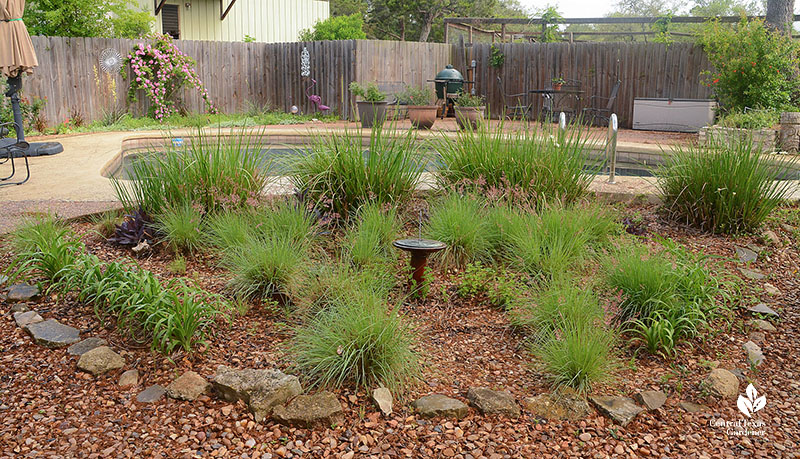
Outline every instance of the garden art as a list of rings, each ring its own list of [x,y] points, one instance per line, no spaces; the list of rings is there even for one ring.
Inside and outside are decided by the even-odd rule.
[[[124,211],[66,223],[46,215],[33,217],[4,240],[5,312],[15,313],[2,323],[3,364],[18,382],[0,394],[0,450],[33,457],[60,450],[61,454],[130,457],[556,457],[723,457],[745,455],[780,457],[796,450],[798,373],[790,368],[796,348],[800,209],[785,201],[795,182],[773,180],[794,162],[760,154],[751,143],[678,147],[655,173],[662,202],[605,203],[588,192],[592,176],[604,166],[588,159],[594,139],[578,126],[563,132],[511,132],[490,125],[420,141],[414,132],[389,129],[321,135],[305,151],[263,164],[245,135],[222,138],[203,135],[132,164],[132,179],[113,182]],[[444,242],[448,247],[432,256],[422,283],[411,282],[407,255],[391,246],[396,239],[419,237]],[[750,406],[753,421],[761,420],[762,435],[740,435],[717,423],[744,419],[735,402],[749,384],[768,399],[766,407]],[[290,180],[297,193],[266,197],[261,191],[280,173]],[[429,191],[417,189],[423,179],[436,184]],[[9,422],[21,427],[16,436],[8,433]]]

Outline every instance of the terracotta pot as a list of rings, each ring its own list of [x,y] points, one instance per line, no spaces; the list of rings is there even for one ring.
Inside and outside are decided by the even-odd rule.
[[[430,129],[433,125],[437,116],[437,111],[439,107],[434,105],[425,106],[408,105],[408,116],[413,126],[417,129]]]
[[[557,83],[559,84],[554,83],[552,86],[555,91],[560,91],[562,87],[563,84],[561,83]]]
[[[483,121],[483,114],[485,110],[485,107],[464,107],[456,106],[455,109],[456,120],[458,125],[461,129],[477,129]]]
[[[357,101],[359,116],[362,128],[370,128],[376,125],[381,125],[386,117],[387,101],[376,102],[362,101]]]

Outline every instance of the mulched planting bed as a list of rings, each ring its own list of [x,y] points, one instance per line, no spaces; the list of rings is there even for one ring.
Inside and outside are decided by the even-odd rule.
[[[54,318],[81,331],[81,337],[102,337],[127,360],[126,367],[97,377],[76,370],[77,357],[68,354],[66,348],[51,350],[38,346],[6,313],[0,323],[0,457],[426,457],[493,458],[524,457],[798,457],[800,370],[797,365],[800,253],[797,249],[798,232],[788,225],[798,225],[798,208],[785,208],[768,224],[783,243],[772,247],[754,235],[730,237],[710,235],[663,219],[654,207],[641,204],[620,205],[621,215],[639,215],[648,235],[662,235],[691,250],[724,257],[725,271],[741,277],[735,246],[763,246],[757,261],[746,267],[766,273],[767,280],[743,280],[739,306],[732,311],[732,321],[718,321],[713,332],[680,343],[676,357],[668,361],[623,342],[619,350],[621,365],[614,381],[594,387],[591,393],[630,396],[645,390],[662,390],[669,396],[665,405],[655,412],[643,412],[624,428],[596,412],[577,422],[548,421],[524,410],[518,419],[481,415],[473,408],[462,420],[422,419],[411,410],[410,402],[426,394],[442,394],[465,401],[468,388],[481,386],[510,391],[517,400],[552,391],[545,377],[535,369],[523,335],[510,326],[507,314],[479,299],[463,299],[453,293],[458,273],[436,271],[427,299],[407,301],[401,308],[421,333],[420,350],[424,365],[422,382],[395,403],[394,415],[382,417],[365,391],[335,390],[345,411],[345,422],[332,428],[314,430],[289,428],[268,420],[258,424],[242,402],[232,404],[210,395],[189,403],[165,397],[152,404],[137,403],[136,395],[152,384],[166,385],[189,369],[211,379],[219,364],[240,368],[278,368],[293,375],[286,345],[292,334],[293,318],[257,305],[229,324],[217,323],[206,347],[191,355],[176,353],[168,358],[134,343],[98,321],[91,308],[51,294],[29,305],[45,318]],[[742,370],[746,380],[740,382],[740,394],[750,380],[766,398],[766,406],[749,420],[763,420],[763,435],[735,435],[735,428],[715,425],[720,420],[743,421],[735,399],[716,400],[700,386],[713,367]],[[761,345],[767,360],[755,370],[749,369],[742,345],[750,339],[752,315],[745,308],[762,301],[782,313],[775,332],[767,332]],[[225,293],[226,272],[213,267],[215,260],[199,255],[188,259],[186,275],[211,292]],[[87,223],[72,223],[90,252],[107,261],[130,255],[130,251],[107,244]],[[165,279],[172,256],[159,249],[137,262]],[[120,373],[133,367],[139,370],[139,386],[121,389],[117,383]],[[708,410],[689,414],[678,406],[684,400],[706,405]],[[772,297],[763,290],[764,281],[773,284],[782,294]],[[4,314],[12,305],[3,303]]]

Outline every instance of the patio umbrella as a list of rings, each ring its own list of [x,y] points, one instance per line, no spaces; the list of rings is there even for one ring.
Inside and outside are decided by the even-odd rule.
[[[32,70],[38,63],[31,39],[22,18],[25,4],[25,0],[0,0],[0,72],[7,77],[15,77],[23,73],[31,74]]]

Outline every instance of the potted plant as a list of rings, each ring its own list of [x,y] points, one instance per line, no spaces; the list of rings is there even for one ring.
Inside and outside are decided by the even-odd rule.
[[[408,115],[413,127],[417,129],[430,129],[433,125],[436,119],[438,106],[432,105],[435,99],[435,92],[430,88],[416,87],[406,87],[403,93],[398,95],[399,103],[407,105]]]
[[[566,83],[565,79],[561,77],[556,77],[558,78],[554,78],[551,80],[553,89],[556,91],[560,91],[562,87],[562,85]]]
[[[482,97],[472,95],[461,91],[455,101],[455,113],[458,126],[462,129],[477,129],[483,120],[484,105],[484,101]]]
[[[371,82],[366,85],[362,85],[356,82],[352,82],[349,87],[351,93],[363,99],[357,102],[358,112],[360,121],[363,128],[370,128],[374,125],[381,125],[385,119],[387,102],[385,100],[386,94],[380,91],[376,84]]]

